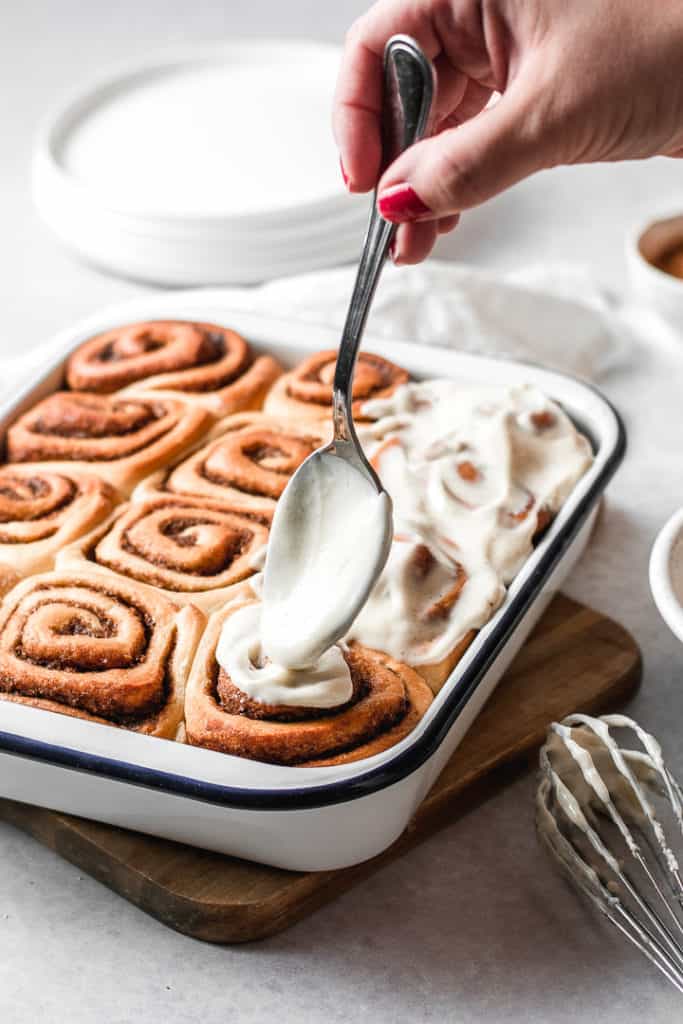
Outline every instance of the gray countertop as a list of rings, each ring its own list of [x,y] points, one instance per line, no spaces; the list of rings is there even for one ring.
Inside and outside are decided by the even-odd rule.
[[[216,948],[173,933],[23,835],[0,824],[0,1012],[8,1024],[122,1022],[347,1021],[417,1022],[443,1020],[554,1023],[599,1019],[602,1024],[626,1024],[647,1019],[663,1024],[681,1020],[681,1001],[653,970],[600,923],[562,882],[537,846],[532,824],[533,779],[528,776],[324,909],[280,936],[245,948]],[[73,262],[36,220],[27,191],[30,144],[37,120],[58,92],[88,78],[109,63],[140,56],[161,45],[239,35],[304,35],[338,40],[362,2],[193,0],[123,0],[109,5],[73,0],[49,4],[26,0],[3,7],[0,43],[0,95],[3,103],[0,173],[0,356],[25,349],[101,305],[144,292],[142,288],[98,274]],[[644,725],[658,734],[683,775],[681,652],[655,613],[647,585],[647,556],[658,527],[683,500],[679,447],[681,368],[677,354],[652,349],[607,382],[606,391],[624,412],[630,436],[629,458],[611,490],[607,510],[588,553],[570,581],[568,592],[621,620],[637,637],[645,656],[645,685],[631,708]],[[652,203],[683,195],[683,166],[678,161],[549,171],[468,216],[456,235],[441,244],[440,255],[506,269],[542,258],[586,262],[616,291],[627,288],[622,251],[625,226]]]

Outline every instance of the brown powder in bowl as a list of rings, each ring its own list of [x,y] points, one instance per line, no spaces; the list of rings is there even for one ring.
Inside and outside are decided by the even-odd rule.
[[[679,279],[683,279],[683,242],[665,250],[662,254],[652,261],[655,266],[666,273]]]
[[[674,593],[680,605],[683,609],[683,531],[680,532],[672,547],[670,557],[669,568],[672,587]]]

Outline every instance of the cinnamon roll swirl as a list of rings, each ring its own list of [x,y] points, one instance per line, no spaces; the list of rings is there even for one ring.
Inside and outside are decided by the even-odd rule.
[[[415,669],[435,693],[439,691],[481,627],[485,624],[504,598],[504,588],[493,573],[481,573],[472,579],[462,565],[454,559],[439,558],[426,544],[399,535],[394,540],[385,569],[347,636],[350,643],[385,649]]]
[[[292,475],[309,455],[326,441],[322,430],[312,425],[307,429],[257,413],[241,413],[227,418],[217,425],[220,436],[195,452],[173,469],[159,471],[140,484],[134,495],[134,501],[158,492],[196,495],[246,508],[272,510]]]
[[[116,492],[112,486],[93,474],[61,473],[16,464],[0,467],[0,561],[23,576],[52,569],[57,552],[76,538],[88,532],[110,515],[116,502]]]
[[[291,419],[300,422],[307,422],[330,418],[332,407],[332,387],[337,353],[333,349],[314,354],[277,380],[265,399],[264,410],[269,415]],[[364,403],[369,400],[389,397],[399,387],[409,381],[409,374],[399,366],[377,355],[366,352],[360,352],[353,384],[353,417],[358,422],[364,422],[368,419],[363,410]]]
[[[127,397],[94,395],[80,392],[56,392],[22,415],[9,429],[7,436],[7,456],[10,463],[40,463],[42,469],[69,474],[75,472],[92,472],[127,494],[139,480],[159,467],[179,458],[199,441],[211,425],[211,417],[204,409],[190,406],[183,401],[143,394]]]
[[[75,569],[89,565],[154,588],[178,604],[192,603],[206,613],[222,606],[234,591],[235,586],[253,574],[267,543],[270,520],[269,514],[240,509],[190,496],[159,495],[146,500],[125,504],[105,523],[63,550],[57,558],[57,567]]]
[[[278,363],[270,356],[255,357],[247,341],[234,331],[214,324],[179,321],[149,321],[122,326],[98,335],[81,345],[67,363],[67,381],[70,389],[107,394],[124,388],[128,391],[159,391],[201,405],[217,417],[242,410],[260,408],[267,390],[282,371]]]
[[[247,670],[256,674],[263,668],[258,641],[259,606],[254,601],[236,601],[211,617],[195,659],[187,686],[185,713],[188,743],[226,753],[276,764],[311,767],[346,763],[370,757],[394,745],[411,732],[425,712],[432,699],[431,690],[413,670],[384,654],[358,646],[342,653],[350,678],[350,698],[335,707],[275,704],[262,702],[244,692],[216,659],[216,651],[223,624],[234,615],[236,632],[241,636],[251,662]]]
[[[0,698],[161,737],[176,738],[182,723],[185,683],[204,618],[194,607],[178,608],[162,596],[124,580],[87,570],[78,572],[51,572],[24,580],[6,596],[0,608]]]

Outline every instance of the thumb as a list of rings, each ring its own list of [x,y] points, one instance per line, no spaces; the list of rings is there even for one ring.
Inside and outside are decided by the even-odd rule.
[[[384,218],[395,223],[443,218],[480,204],[537,170],[549,165],[549,144],[538,131],[538,117],[530,116],[535,104],[514,85],[497,103],[461,125],[419,142],[403,153],[384,173],[378,185],[378,210]]]

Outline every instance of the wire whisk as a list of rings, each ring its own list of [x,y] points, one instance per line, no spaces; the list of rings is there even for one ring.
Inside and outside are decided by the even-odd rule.
[[[683,796],[681,788],[666,766],[657,740],[624,715],[608,715],[597,718],[576,714],[552,725],[540,754],[540,778],[536,801],[537,833],[570,880],[610,922],[644,954],[679,991],[683,994],[683,884],[676,848],[683,855]],[[623,749],[609,730],[626,731],[636,739],[639,749]]]

